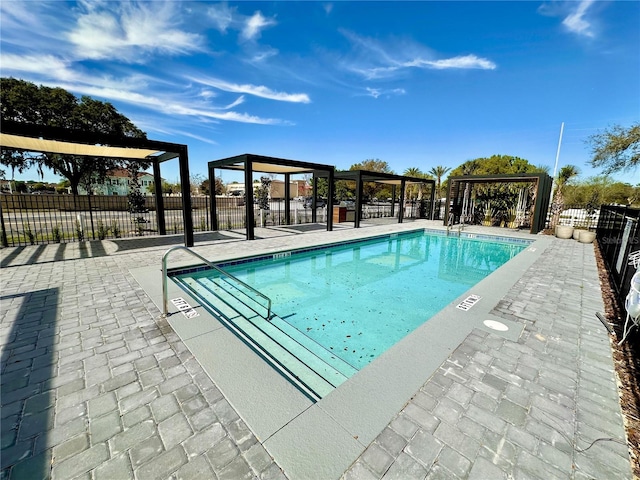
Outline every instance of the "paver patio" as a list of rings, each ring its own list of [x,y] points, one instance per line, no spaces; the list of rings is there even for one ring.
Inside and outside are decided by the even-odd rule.
[[[2,478],[106,479],[149,478],[288,478],[197,361],[129,272],[129,268],[158,265],[167,247],[180,242],[176,237],[8,248],[1,251],[1,443]],[[402,409],[344,473],[343,478],[524,478],[632,478],[619,408],[608,335],[594,313],[603,309],[593,247],[568,240],[555,241],[494,308],[491,314],[525,326],[517,342],[483,330],[474,330]],[[196,251],[208,258],[232,251],[238,256],[257,248],[290,249],[302,237],[328,243],[355,234],[352,229],[296,235],[286,230],[258,231],[269,238],[246,243],[239,234],[223,232],[196,238]],[[404,229],[436,225],[430,222],[416,222]],[[601,437],[616,440],[590,443]],[[382,384],[378,395],[386,394]]]

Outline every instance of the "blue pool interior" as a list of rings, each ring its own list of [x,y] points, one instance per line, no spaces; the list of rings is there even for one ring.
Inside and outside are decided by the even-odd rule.
[[[240,331],[263,357],[289,374],[289,378],[303,385],[312,398],[321,398],[369,363],[470,288],[527,247],[530,242],[525,240],[446,235],[422,230],[411,232],[232,261],[217,265],[227,274],[205,267],[184,268],[170,272],[171,278],[235,331]],[[267,302],[235,279],[246,283],[271,299],[271,317],[267,313]]]

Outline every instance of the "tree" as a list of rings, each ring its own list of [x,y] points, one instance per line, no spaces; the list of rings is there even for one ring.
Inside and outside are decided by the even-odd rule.
[[[220,177],[215,177],[215,188],[214,195],[224,195],[225,191],[225,187],[223,181]],[[200,186],[200,190],[205,196],[210,194],[210,185],[209,179],[206,179],[201,182]]]
[[[417,197],[421,197],[421,184],[420,186],[413,184],[409,184],[405,190],[405,195],[407,199],[414,199]],[[411,177],[418,178],[423,176],[423,174],[419,168],[415,167],[408,167],[403,173],[402,175]]]
[[[394,173],[390,168],[387,162],[379,159],[367,159],[362,162],[354,164],[349,168],[350,171],[363,170],[373,172],[390,173]],[[363,187],[363,192],[364,200],[370,199],[377,196],[384,188],[383,185],[373,182],[366,182]],[[340,197],[336,194],[337,198],[348,198],[355,196],[355,185],[353,181],[346,181],[346,185],[342,185],[338,188],[338,182],[336,182],[336,191],[341,190],[346,190],[346,196]]]
[[[379,159],[367,159],[360,163],[353,164],[350,168],[351,171],[358,170],[363,170],[375,172],[390,173],[394,173],[390,168],[387,162]]]
[[[436,178],[436,193],[439,199],[442,197],[441,190],[441,179],[447,172],[451,170],[451,168],[442,166],[439,165],[430,169],[428,173],[432,175]]]
[[[590,163],[594,168],[602,168],[605,174],[628,170],[637,167],[640,162],[640,123],[637,123],[626,129],[618,124],[600,133],[590,136],[587,141],[591,146],[593,156]]]
[[[135,126],[128,118],[118,112],[113,105],[84,96],[79,99],[64,89],[38,86],[26,81],[12,78],[0,78],[0,120],[72,129],[89,133],[98,133],[120,138],[146,138],[146,134]],[[79,184],[89,186],[104,181],[109,170],[134,164],[135,171],[147,168],[151,163],[144,161],[131,161],[109,158],[92,158],[80,156],[45,153],[22,152],[14,149],[2,148],[0,163],[20,172],[35,165],[42,175],[44,168],[49,168],[55,173],[68,179],[73,194],[77,196]]]
[[[573,165],[566,165],[560,169],[557,180],[551,208],[552,217],[551,221],[550,228],[555,228],[559,219],[561,213],[564,209],[565,202],[564,199],[564,189],[571,179],[575,177],[580,173],[577,167]]]

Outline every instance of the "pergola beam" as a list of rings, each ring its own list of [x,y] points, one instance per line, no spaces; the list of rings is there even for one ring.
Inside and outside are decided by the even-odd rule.
[[[4,121],[2,125],[2,134],[10,137],[5,137],[6,143],[0,143],[2,147],[26,151],[38,151],[43,153],[66,154],[73,150],[75,155],[87,157],[103,157],[134,160],[143,160],[153,163],[156,200],[156,212],[159,232],[162,236],[167,233],[164,220],[164,207],[161,191],[160,163],[179,157],[183,209],[184,241],[187,247],[193,246],[194,242],[187,145],[157,141],[144,138],[114,136],[97,132],[90,132],[57,127],[30,124],[11,121]],[[16,137],[23,137],[23,146]]]

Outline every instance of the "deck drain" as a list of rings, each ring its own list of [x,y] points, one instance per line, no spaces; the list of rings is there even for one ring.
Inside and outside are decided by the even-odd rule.
[[[466,299],[456,306],[456,308],[466,311],[468,310],[479,301],[481,297],[477,295],[469,295]]]
[[[484,320],[483,324],[487,327],[494,330],[499,331],[506,331],[509,329],[508,326],[500,322],[493,320]]]

